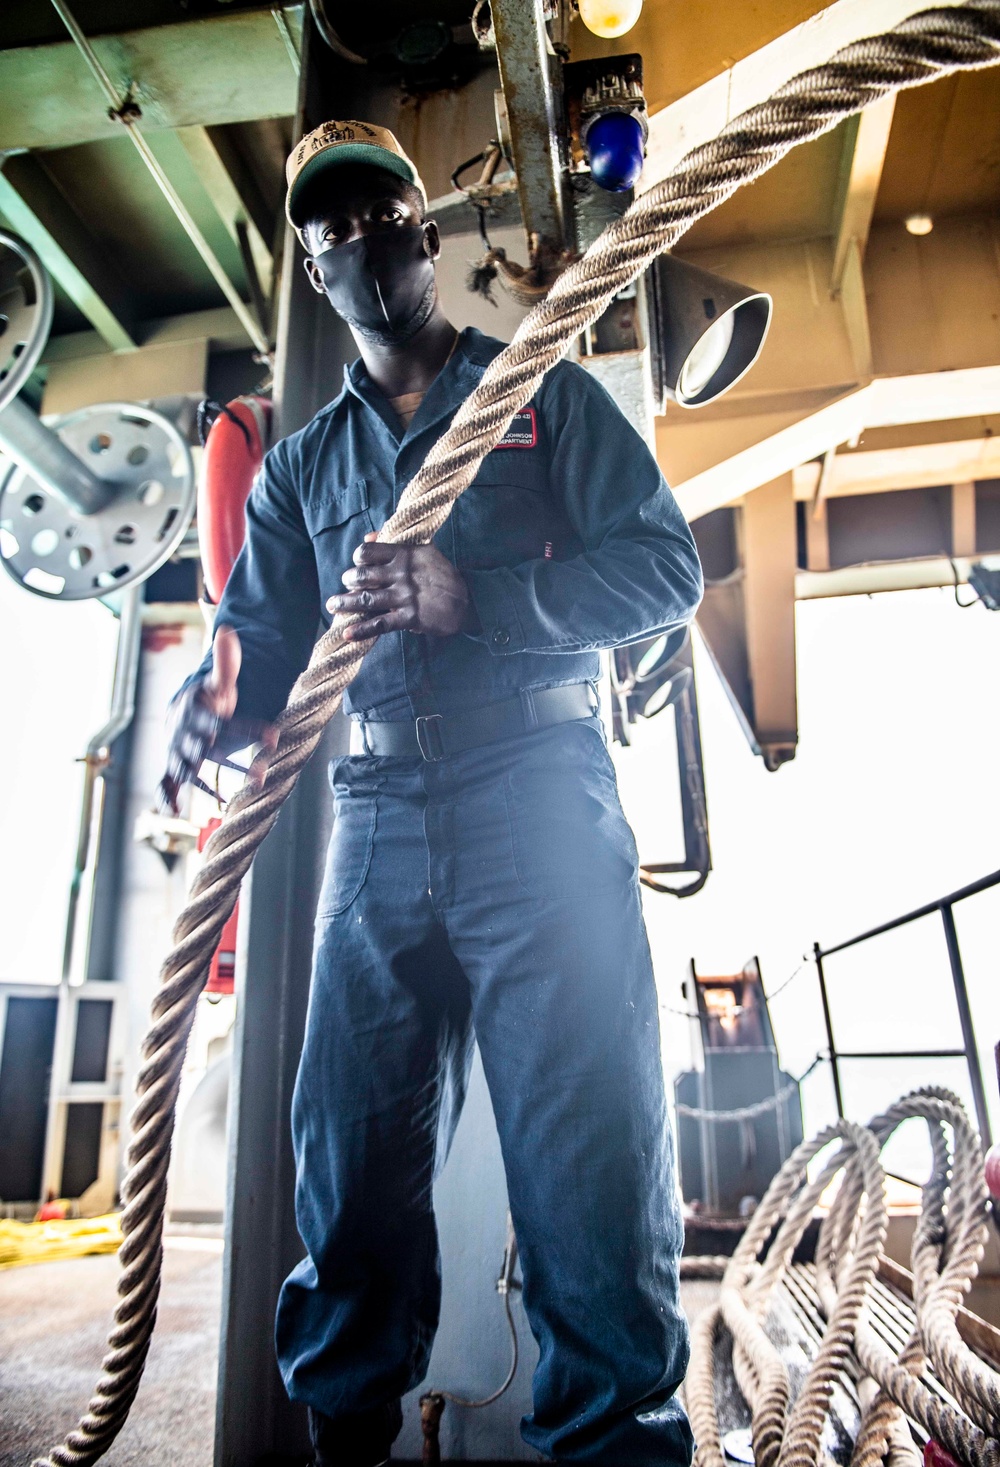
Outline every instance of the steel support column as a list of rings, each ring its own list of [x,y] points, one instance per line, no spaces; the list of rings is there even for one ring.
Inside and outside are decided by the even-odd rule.
[[[491,7],[501,82],[507,110],[512,152],[525,231],[530,245],[534,236],[541,254],[559,255],[567,246],[566,208],[559,146],[561,101],[560,64],[549,52],[542,0],[494,0]]]
[[[984,1150],[988,1149],[992,1142],[990,1120],[977,1043],[953,907],[947,902],[941,905],[941,914],[963,1040],[963,1053],[968,1065],[969,1078],[979,1131]]]

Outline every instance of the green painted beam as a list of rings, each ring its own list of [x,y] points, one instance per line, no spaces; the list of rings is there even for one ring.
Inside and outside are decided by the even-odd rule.
[[[234,230],[229,228],[227,199],[215,199],[197,170],[181,140],[182,133],[166,131],[147,131],[142,132],[145,141],[230,279],[244,298],[248,292],[241,258]]]
[[[218,146],[219,133],[202,127],[179,129],[175,136],[183,148],[188,163],[232,241],[239,243],[239,223],[246,227],[251,253],[257,273],[265,291],[270,291],[273,263],[272,252],[256,222],[254,214],[229,165],[230,159]],[[241,181],[246,184],[251,181],[245,176]]]
[[[269,9],[221,16],[93,38],[94,49],[123,96],[130,90],[143,111],[143,131],[201,125],[210,126],[290,115],[295,112],[298,83],[282,36]],[[50,45],[0,50],[0,150],[66,147],[115,135],[121,126],[112,122],[91,74],[71,40]],[[294,7],[284,11],[294,32],[300,22]]]
[[[112,351],[131,350],[136,344],[125,290],[104,261],[99,246],[93,241],[36,159],[24,156],[5,159],[0,174],[0,211],[10,228],[33,246],[54,279]]]
[[[178,316],[139,322],[134,330],[140,349],[184,341],[205,340],[211,350],[232,351],[247,348],[246,332],[231,307],[226,306],[183,314]],[[98,332],[91,330],[51,336],[41,358],[41,365],[107,355],[109,348]]]
[[[275,162],[273,152],[255,152],[253,145],[240,147],[232,129],[206,128],[204,132],[208,142],[235,189],[247,216],[270,251],[273,246],[279,216],[283,227],[283,210],[275,208],[265,197],[261,181]],[[280,186],[283,194],[285,149],[282,145],[279,172]],[[244,138],[249,137],[251,129],[243,129]],[[188,132],[181,132],[182,140]]]

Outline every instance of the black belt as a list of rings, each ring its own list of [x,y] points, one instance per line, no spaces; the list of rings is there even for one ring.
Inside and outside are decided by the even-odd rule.
[[[352,720],[350,751],[351,755],[422,757],[427,762],[435,762],[454,754],[563,723],[593,716],[599,704],[593,684],[584,683],[526,692],[516,697],[459,713],[423,715],[414,721],[377,722]]]

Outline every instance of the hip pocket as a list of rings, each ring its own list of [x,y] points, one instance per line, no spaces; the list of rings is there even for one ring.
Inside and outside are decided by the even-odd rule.
[[[330,771],[334,789],[334,823],[327,855],[324,877],[317,909],[317,919],[337,916],[351,906],[363,888],[371,863],[377,816],[379,781],[366,780],[348,785],[336,777],[341,760]]]
[[[637,853],[634,838],[621,809],[614,772],[600,733],[581,721],[533,736],[531,750],[507,770],[505,785],[515,870],[519,884],[534,895],[573,898],[622,888],[637,879]]]

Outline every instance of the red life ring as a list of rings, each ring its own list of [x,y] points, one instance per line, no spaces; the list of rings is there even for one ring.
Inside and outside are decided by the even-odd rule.
[[[245,396],[232,400],[219,414],[206,437],[198,493],[198,525],[206,598],[217,606],[245,539],[245,506],[268,444],[272,402],[260,396]],[[239,905],[238,900],[225,924],[211,962],[205,992],[212,997],[233,993]],[[221,821],[217,818],[209,820],[197,839],[199,852]]]
[[[223,927],[217,947],[211,959],[208,977],[203,992],[211,998],[234,993],[234,986],[237,939],[240,908],[238,899]],[[203,851],[209,839],[222,824],[221,817],[211,817],[197,834],[197,852]]]
[[[198,526],[206,594],[210,603],[218,604],[245,539],[245,506],[267,446],[271,417],[271,401],[259,396],[242,396],[231,401],[215,420],[206,438],[198,494]]]

